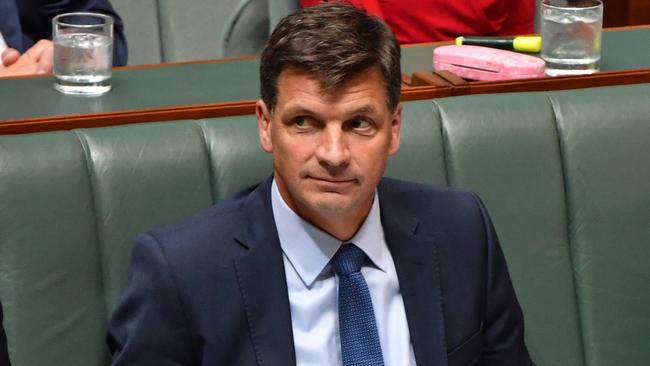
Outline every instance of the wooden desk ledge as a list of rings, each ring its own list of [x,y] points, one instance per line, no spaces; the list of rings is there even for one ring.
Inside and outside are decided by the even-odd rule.
[[[650,82],[650,68],[641,68],[641,69],[599,72],[588,75],[565,76],[519,79],[496,81],[478,81],[466,80],[448,71],[420,71],[412,73],[410,87],[435,88],[447,87],[451,88],[451,95],[483,94],[488,93],[517,92],[544,91],[575,89],[619,85],[646,83]]]

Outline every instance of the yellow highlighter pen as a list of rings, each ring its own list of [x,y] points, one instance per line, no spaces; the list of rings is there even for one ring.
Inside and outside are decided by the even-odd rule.
[[[524,36],[502,37],[463,36],[456,38],[456,45],[469,45],[482,46],[501,49],[521,52],[536,53],[541,52],[541,45],[542,41],[541,36]]]

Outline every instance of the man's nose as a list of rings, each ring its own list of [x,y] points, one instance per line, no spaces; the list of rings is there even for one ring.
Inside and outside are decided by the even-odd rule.
[[[346,167],[350,160],[350,150],[344,132],[338,127],[336,128],[325,128],[316,151],[316,156],[320,164],[331,170],[337,170]]]

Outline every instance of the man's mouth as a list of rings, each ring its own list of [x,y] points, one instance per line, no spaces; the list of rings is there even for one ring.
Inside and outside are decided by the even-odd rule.
[[[326,188],[328,187],[335,188],[343,188],[352,185],[356,184],[357,179],[353,178],[341,178],[325,177],[309,176],[310,179],[316,182],[316,184],[320,185]]]

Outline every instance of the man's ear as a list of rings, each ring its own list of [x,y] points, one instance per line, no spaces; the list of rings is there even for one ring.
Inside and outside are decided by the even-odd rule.
[[[401,125],[402,105],[403,104],[399,103],[396,108],[392,118],[391,125],[391,140],[388,153],[391,155],[395,154],[399,149],[401,142]]]
[[[271,135],[271,117],[270,112],[267,107],[263,100],[259,99],[256,103],[256,115],[258,122],[258,129],[260,141],[261,146],[263,150],[269,153],[273,153],[273,149]]]

